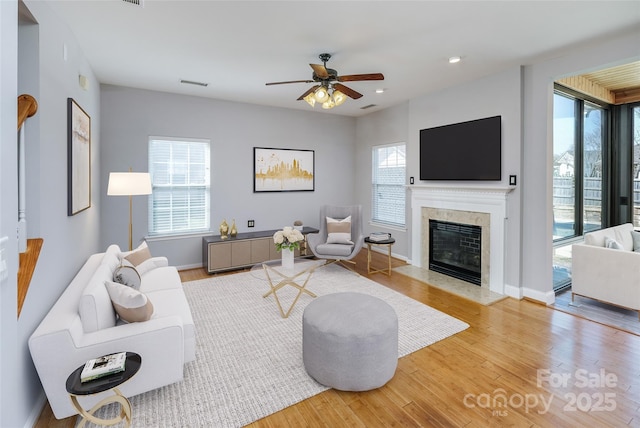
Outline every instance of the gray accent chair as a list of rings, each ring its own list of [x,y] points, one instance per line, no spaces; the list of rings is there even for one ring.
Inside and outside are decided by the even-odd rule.
[[[362,229],[362,209],[361,205],[346,206],[339,206],[323,205],[320,210],[320,223],[319,233],[307,234],[307,242],[312,252],[316,258],[322,259],[331,260],[331,263],[338,262],[348,269],[353,270],[353,268],[344,263],[349,263],[355,266],[355,262],[351,260],[357,255],[364,245],[364,237]],[[347,244],[327,243],[327,239],[328,235],[326,217],[330,217],[336,219],[343,219],[351,215],[351,240],[353,244]]]

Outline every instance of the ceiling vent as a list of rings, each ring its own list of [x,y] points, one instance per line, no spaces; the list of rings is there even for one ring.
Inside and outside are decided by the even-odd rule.
[[[365,110],[370,108],[378,106],[375,104],[370,104],[362,107],[360,108],[363,110]]]
[[[205,87],[209,86],[208,85],[208,83],[200,82],[196,81],[186,80],[183,79],[179,82],[183,84],[195,85]]]
[[[143,7],[144,7],[144,0],[122,0],[123,2],[131,4],[136,6]]]

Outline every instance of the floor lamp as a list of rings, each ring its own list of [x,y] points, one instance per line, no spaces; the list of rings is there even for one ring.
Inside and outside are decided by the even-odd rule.
[[[132,196],[137,195],[148,195],[152,193],[151,181],[149,173],[137,173],[129,171],[130,172],[111,172],[109,176],[107,195],[114,196],[129,196],[129,251],[133,250],[132,245]]]

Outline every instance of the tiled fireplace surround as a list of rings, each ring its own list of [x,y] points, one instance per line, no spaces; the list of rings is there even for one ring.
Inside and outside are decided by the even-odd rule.
[[[481,250],[481,288],[500,294],[505,295],[505,223],[507,216],[507,195],[513,189],[509,187],[448,187],[424,185],[410,186],[411,194],[412,224],[412,264],[428,270],[429,250],[429,219],[481,226],[482,239]],[[477,285],[468,284],[473,288]]]

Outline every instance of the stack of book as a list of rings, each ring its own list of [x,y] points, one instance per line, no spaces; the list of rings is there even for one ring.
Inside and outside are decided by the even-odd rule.
[[[123,371],[125,370],[126,352],[122,352],[114,354],[107,355],[87,361],[81,373],[80,378],[81,382],[86,382]]]
[[[372,232],[369,236],[369,240],[372,241],[376,242],[385,241],[391,238],[391,234],[390,233],[380,232]]]

